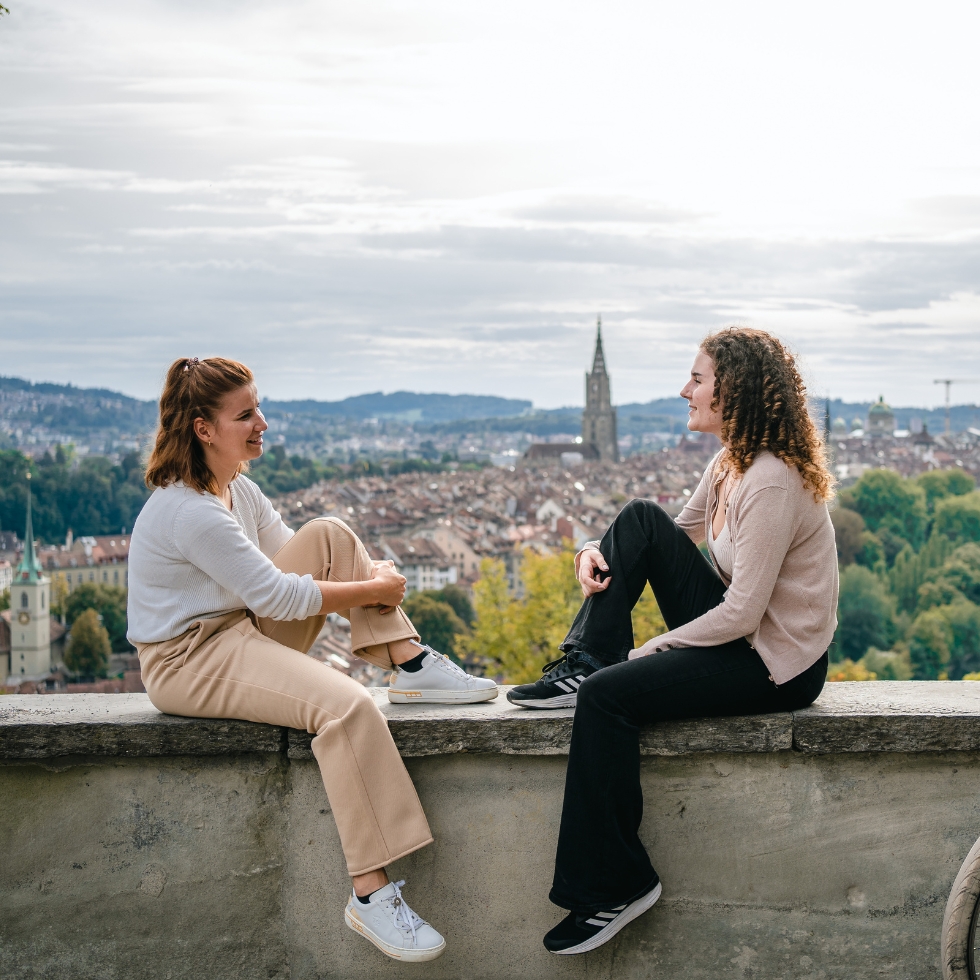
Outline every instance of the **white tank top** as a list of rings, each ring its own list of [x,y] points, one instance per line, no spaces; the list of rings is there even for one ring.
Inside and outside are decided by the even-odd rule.
[[[733,573],[733,567],[732,544],[727,519],[721,530],[715,538],[712,525],[710,529],[709,548],[718,568],[730,579]]]

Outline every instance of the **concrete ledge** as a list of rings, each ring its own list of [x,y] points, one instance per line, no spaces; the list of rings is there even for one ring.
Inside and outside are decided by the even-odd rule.
[[[435,843],[396,861],[391,873],[408,881],[412,904],[448,936],[447,954],[424,968],[427,980],[583,980],[600,975],[633,980],[656,976],[701,980],[920,980],[938,975],[942,910],[958,868],[980,833],[980,683],[829,684],[814,707],[792,714],[683,721],[653,726],[642,734],[644,814],[640,834],[665,885],[657,907],[595,953],[557,964],[539,939],[562,915],[547,902],[561,810],[571,712],[523,712],[505,701],[455,708],[389,705],[383,690],[375,691],[430,821]],[[12,980],[101,980],[138,975],[143,980],[207,977],[211,980],[394,980],[406,973],[343,926],[342,912],[350,887],[334,819],[306,734],[271,726],[170,717],[155,711],[143,695],[0,696],[0,978]]]
[[[897,682],[829,683],[815,704],[793,714],[793,748],[804,753],[823,754],[866,752],[980,752],[980,682]]]
[[[794,713],[690,720],[657,724],[641,734],[641,753],[650,756],[679,756],[694,753],[768,753],[793,749],[807,754],[980,751],[980,682],[865,682],[828,684],[814,706]],[[182,718],[159,713],[144,694],[110,695],[82,694],[41,696],[16,695],[0,698],[0,759],[39,759],[74,755],[142,757],[185,755],[206,756],[259,752],[286,753],[290,759],[312,759],[309,733],[239,721]],[[459,706],[390,705],[383,689],[371,689],[403,757],[412,758],[463,753],[534,756],[567,755],[573,711],[528,711],[507,703],[504,690],[494,702]]]
[[[402,755],[407,758],[463,753],[496,754],[524,756],[567,755],[571,733],[573,709],[540,711],[519,708],[507,702],[505,687],[494,701],[475,705],[435,706],[394,705],[388,702],[385,689],[371,689],[378,705],[387,718],[392,736]],[[680,755],[692,752],[772,752],[792,747],[792,720],[789,713],[735,718],[703,719],[666,723],[645,731],[641,738],[641,753],[645,755]],[[311,759],[311,735],[290,729],[288,754],[291,759]]]
[[[210,756],[252,752],[282,752],[286,746],[285,730],[271,726],[240,721],[187,718],[163,714],[154,708],[145,694],[67,694],[63,695],[13,695],[0,697],[0,759],[37,759],[75,755],[142,757],[182,755]]]

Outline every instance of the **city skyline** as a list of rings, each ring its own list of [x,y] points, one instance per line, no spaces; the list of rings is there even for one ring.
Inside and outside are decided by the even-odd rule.
[[[876,396],[923,406],[943,403],[934,377],[980,378],[980,111],[971,99],[980,75],[971,47],[980,14],[965,2],[938,5],[926,21],[890,6],[827,4],[818,16],[768,3],[655,10],[643,4],[496,6],[492,15],[433,0],[344,11],[305,3],[235,8],[204,2],[180,13],[155,0],[126,5],[40,0],[0,18],[0,78],[8,98],[0,113],[0,349],[5,374],[116,389],[144,399],[156,397],[166,365],[176,356],[227,354],[254,366],[264,397],[336,399],[376,390],[471,392],[530,398],[541,408],[575,404],[596,313],[603,314],[605,348],[620,404],[674,396],[684,382],[699,338],[731,321],[772,329],[799,351],[811,391],[856,401]],[[979,385],[953,393],[956,401],[980,400]]]

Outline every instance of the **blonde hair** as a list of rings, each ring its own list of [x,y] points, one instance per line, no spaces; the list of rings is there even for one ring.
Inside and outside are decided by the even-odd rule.
[[[819,502],[833,499],[836,480],[828,469],[826,447],[807,409],[806,389],[792,353],[775,337],[764,331],[749,328],[729,327],[704,339],[700,349],[713,359],[715,377],[712,408],[722,407],[722,440],[727,448],[722,460],[730,462],[741,476],[761,451],[768,451],[799,471],[804,484]]]
[[[194,358],[182,358],[174,361],[168,370],[159,404],[159,421],[153,449],[148,463],[145,480],[149,487],[164,487],[179,481],[199,492],[218,493],[218,485],[206,461],[201,443],[192,428],[197,417],[214,424],[224,398],[233,391],[253,383],[253,375],[248,367],[237,361],[214,357],[201,360]],[[247,470],[247,463],[240,463],[236,475]]]

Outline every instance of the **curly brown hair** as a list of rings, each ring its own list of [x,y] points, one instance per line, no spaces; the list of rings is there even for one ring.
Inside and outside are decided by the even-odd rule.
[[[818,501],[829,501],[834,495],[835,480],[828,468],[826,447],[807,409],[806,389],[792,353],[776,338],[765,331],[739,327],[729,327],[705,339],[699,348],[713,360],[715,376],[712,409],[721,405],[723,442],[727,448],[722,459],[731,463],[738,474],[744,474],[760,452],[767,451],[798,469],[806,486]]]
[[[180,358],[169,366],[159,404],[159,421],[153,449],[148,464],[145,479],[149,487],[164,487],[179,481],[199,492],[218,493],[218,484],[205,459],[203,448],[193,429],[195,419],[202,418],[209,422],[214,421],[225,397],[234,390],[253,383],[253,374],[246,365],[230,359],[213,357],[200,360],[196,358]],[[247,472],[247,463],[240,463],[238,473]]]

